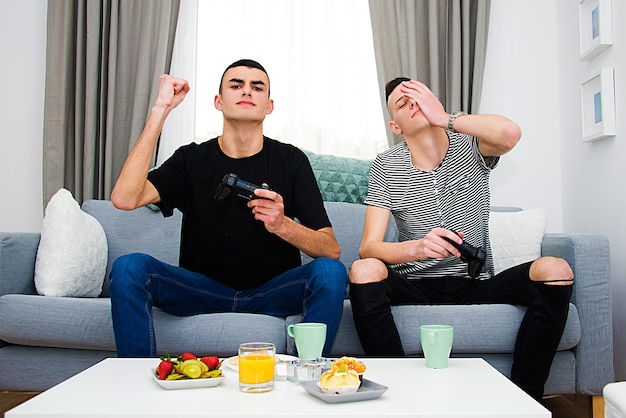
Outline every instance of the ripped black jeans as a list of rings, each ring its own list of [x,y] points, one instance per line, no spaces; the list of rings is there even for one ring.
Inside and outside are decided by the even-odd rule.
[[[519,329],[517,337],[511,374],[511,380],[536,399],[541,399],[550,368],[566,323],[573,286],[553,286],[530,280],[529,273],[531,261],[504,271],[488,280],[476,280],[465,278],[444,277],[436,279],[425,279],[409,280],[390,268],[388,278],[381,282],[366,284],[350,284],[350,295],[355,325],[366,355],[371,356],[399,357],[405,355],[398,331],[394,322],[391,310],[391,305],[422,304],[481,304],[496,303],[526,306],[527,310]]]

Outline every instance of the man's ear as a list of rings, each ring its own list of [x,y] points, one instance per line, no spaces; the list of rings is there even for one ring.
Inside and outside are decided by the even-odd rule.
[[[274,109],[274,104],[273,99],[269,99],[267,104],[266,107],[266,114],[268,115],[272,113]]]
[[[222,111],[222,105],[221,94],[220,96],[219,94],[214,97],[214,105],[217,110]]]
[[[391,131],[395,134],[400,135],[402,134],[402,130],[400,128],[396,123],[396,122],[392,120],[392,121],[389,122],[389,124]]]

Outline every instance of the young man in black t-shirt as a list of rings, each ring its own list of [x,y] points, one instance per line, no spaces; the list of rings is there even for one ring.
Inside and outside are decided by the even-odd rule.
[[[156,356],[157,350],[151,312],[153,305],[173,315],[183,316],[219,312],[251,312],[283,317],[303,312],[303,322],[322,322],[327,324],[327,338],[323,355],[328,355],[339,325],[347,282],[347,271],[339,259],[340,249],[322,202],[322,198],[307,157],[296,147],[263,136],[263,120],[273,109],[268,75],[260,64],[251,60],[240,60],[230,65],[224,72],[214,104],[224,114],[223,135],[200,144],[193,143],[181,147],[157,169],[149,172],[150,164],[161,129],[170,111],[183,101],[189,89],[187,81],[167,75],[161,76],[158,96],[141,135],[131,151],[112,193],[111,200],[117,208],[129,210],[148,204],[157,204],[165,216],[171,216],[176,207],[183,215],[179,266],[172,266],[144,254],[129,254],[118,258],[110,271],[112,315],[118,355],[123,357]],[[231,173],[253,184],[270,186],[254,190],[255,199],[245,200],[233,192],[224,197],[216,193],[224,177]],[[300,250],[314,258],[312,262],[301,266]]]

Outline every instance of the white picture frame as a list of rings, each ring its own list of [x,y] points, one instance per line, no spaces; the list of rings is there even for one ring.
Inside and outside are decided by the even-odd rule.
[[[580,60],[591,60],[612,45],[612,0],[580,0],[579,7],[579,25],[580,47]]]
[[[614,74],[613,68],[603,68],[595,73],[581,84],[582,132],[582,137],[583,141],[595,141],[604,138],[616,135],[615,126]]]

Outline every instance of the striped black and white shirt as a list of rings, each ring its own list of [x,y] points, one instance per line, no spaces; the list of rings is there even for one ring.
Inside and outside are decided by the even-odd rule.
[[[442,227],[464,232],[466,241],[472,245],[486,249],[488,255],[484,269],[477,279],[488,279],[492,276],[493,266],[488,230],[490,201],[489,174],[500,158],[492,158],[488,167],[478,149],[478,139],[464,134],[447,131],[450,146],[441,164],[431,171],[422,171],[413,166],[408,146],[404,141],[379,154],[372,163],[366,204],[390,210],[398,226],[399,241],[422,239],[433,228]],[[422,261],[414,261],[390,266],[410,279],[435,278],[446,276],[467,277],[467,264],[454,256],[441,259],[429,259]]]

